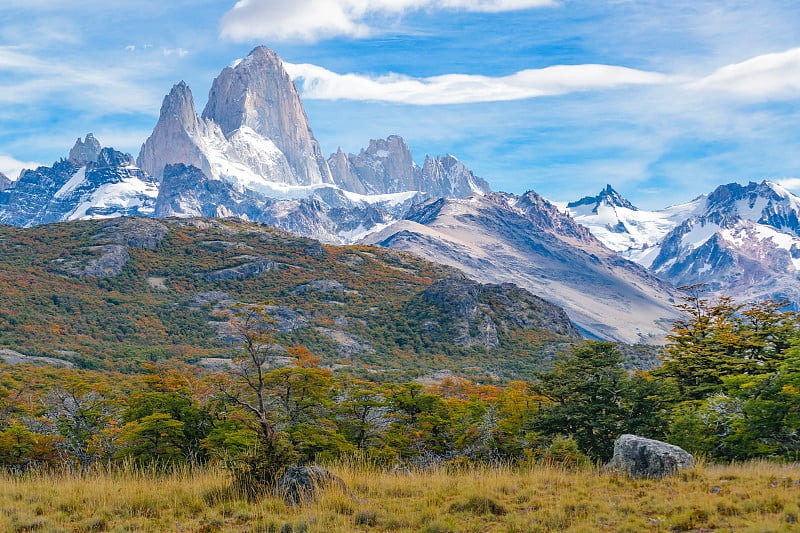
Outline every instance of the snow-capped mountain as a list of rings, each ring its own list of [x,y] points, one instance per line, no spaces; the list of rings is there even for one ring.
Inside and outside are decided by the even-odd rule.
[[[140,167],[160,179],[166,165],[179,163],[198,167],[209,177],[227,180],[242,187],[269,193],[271,183],[287,186],[306,186],[333,182],[318,142],[314,138],[296,88],[286,72],[281,61],[274,52],[264,47],[257,47],[248,57],[232,67],[226,67],[214,81],[202,117],[197,115],[191,90],[183,81],[175,85],[164,100],[158,121],[151,136],[144,143],[137,161]]]
[[[701,214],[689,217],[667,234],[658,245],[641,256],[640,262],[662,277],[680,285],[707,283],[711,289],[741,299],[756,299],[783,297],[800,303],[800,199],[779,185],[766,181],[759,183],[752,182],[745,186],[736,183],[720,186],[707,197],[705,208]]]
[[[24,226],[57,221],[125,215],[166,216],[233,216],[266,223],[329,243],[348,244],[402,217],[412,205],[431,197],[489,192],[489,185],[452,156],[427,158],[422,168],[415,163],[406,142],[399,135],[373,142],[357,156],[335,153],[329,161],[339,163],[335,180],[311,129],[297,91],[276,53],[264,47],[255,48],[246,58],[223,70],[213,83],[205,110],[198,116],[190,87],[181,81],[165,96],[155,128],[143,145],[135,164],[130,156],[104,148],[92,134],[78,140],[66,160],[25,173],[0,195],[0,222]]]
[[[12,181],[12,180],[7,177],[4,173],[0,172],[0,191],[1,191],[7,188],[11,185]]]
[[[718,187],[710,194],[701,196],[688,203],[658,211],[640,211],[620,196],[609,186],[596,197],[588,197],[567,205],[568,212],[610,248],[650,269],[659,276],[678,286],[706,282],[710,290],[742,300],[784,297],[800,303],[798,280],[800,273],[800,199],[779,185],[764,181],[745,185],[734,183]]]
[[[428,158],[421,169],[415,162],[405,140],[396,135],[384,140],[374,140],[357,156],[338,151],[326,161],[310,127],[296,88],[276,53],[262,46],[256,48],[243,60],[226,69],[214,80],[207,104],[201,116],[196,113],[192,91],[183,81],[175,85],[164,100],[158,121],[151,135],[143,145],[137,161],[141,168],[161,180],[166,164],[182,164],[199,168],[207,177],[231,182],[241,191],[249,190],[275,199],[297,199],[315,197],[324,201],[323,196],[346,197],[354,201],[380,204],[397,200],[385,195],[419,192],[429,197],[452,196],[461,197],[477,192],[489,192],[489,186],[453,157]]]
[[[666,234],[685,219],[701,212],[705,205],[705,197],[702,196],[688,203],[656,211],[639,210],[609,185],[596,196],[588,196],[566,205],[566,210],[576,221],[590,229],[593,234],[608,247],[626,257],[638,262],[641,255],[660,242]]]
[[[99,143],[90,133],[84,141],[78,140],[70,153],[70,157],[57,162],[51,167],[40,167],[35,170],[25,170],[10,187],[0,192],[0,223],[21,226],[30,226],[46,223],[80,219],[105,218],[130,215],[152,216],[159,188],[156,180],[135,166],[132,156],[107,148],[101,148]]]
[[[194,216],[233,217],[272,224],[282,229],[328,243],[344,243],[353,242],[371,231],[381,228],[393,221],[410,206],[415,194],[405,199],[400,195],[393,195],[385,201],[361,202],[356,199],[327,197],[327,203],[316,197],[278,200],[251,190],[241,191],[228,181],[210,179],[197,167],[177,164],[167,166],[164,171],[160,191],[155,206],[154,216],[161,218],[175,216],[185,217]]]
[[[590,232],[533,191],[520,196],[503,193],[477,194],[464,199],[437,199],[414,207],[403,220],[365,238],[364,242],[410,251],[429,260],[458,268],[476,280],[494,283],[513,282],[563,307],[575,323],[592,336],[628,342],[662,342],[670,321],[678,317],[672,305],[675,296],[670,287],[638,265],[620,257],[599,242]]]

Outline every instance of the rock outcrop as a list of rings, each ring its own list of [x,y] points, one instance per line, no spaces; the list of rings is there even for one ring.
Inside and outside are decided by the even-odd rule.
[[[79,137],[69,153],[68,159],[79,166],[84,166],[89,163],[93,163],[97,161],[101,150],[101,146],[98,140],[94,137],[92,133],[88,133],[83,141]]]
[[[498,332],[516,327],[548,331],[556,335],[571,338],[580,338],[580,334],[562,309],[510,283],[502,284],[483,284],[464,278],[454,278],[436,282],[422,293],[422,299],[438,308],[441,317],[448,322],[454,342],[460,346],[469,347],[478,345],[487,348],[499,346]]]
[[[149,249],[155,249],[169,232],[169,228],[164,224],[156,220],[140,217],[114,219],[104,224],[103,228],[94,238],[99,241],[108,241],[134,248]]]
[[[325,279],[311,281],[306,284],[299,285],[292,290],[292,295],[301,295],[315,291],[325,294],[338,294],[343,295],[345,292],[345,287],[339,282],[335,280]]]
[[[355,497],[343,480],[329,471],[319,466],[289,466],[278,481],[275,490],[287,505],[299,505],[314,501],[319,495],[321,491],[329,489],[337,490],[350,496]]]
[[[14,365],[21,364],[25,365],[42,366],[48,365],[49,366],[69,368],[75,368],[76,365],[70,361],[56,358],[35,356],[29,356],[10,349],[4,348],[0,350],[0,362],[10,365]]]
[[[12,183],[11,179],[8,178],[4,173],[0,172],[0,191],[1,191],[9,187]]]
[[[682,469],[692,468],[695,463],[693,456],[681,448],[664,442],[628,434],[624,434],[615,441],[613,456],[607,467],[627,474],[634,478],[662,478],[673,474]]]
[[[245,255],[237,257],[232,259],[245,262],[240,265],[203,274],[203,278],[210,281],[241,279],[262,275],[278,269],[278,265],[274,261],[261,257]]]

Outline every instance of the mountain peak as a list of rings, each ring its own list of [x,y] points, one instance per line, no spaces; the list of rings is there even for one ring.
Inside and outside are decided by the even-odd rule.
[[[179,126],[188,131],[194,131],[197,126],[198,119],[191,89],[183,80],[177,84],[173,86],[169,94],[164,98],[160,112],[159,122],[166,121],[176,122]]]
[[[202,117],[218,124],[226,138],[230,139],[235,132],[245,126],[274,143],[285,156],[295,175],[297,184],[308,185],[332,182],[331,174],[318,142],[314,137],[300,99],[297,88],[275,52],[263,46],[258,46],[245,59],[230,67],[226,67],[214,81]]]
[[[0,172],[0,191],[4,190],[10,186],[12,182],[4,173]]]
[[[133,158],[130,154],[117,151],[109,147],[101,149],[94,163],[96,168],[113,167],[135,167],[135,163]]]
[[[76,164],[80,166],[84,166],[88,163],[97,161],[99,155],[101,150],[101,146],[98,140],[94,137],[92,133],[88,133],[83,142],[79,137],[69,153],[68,159]]]
[[[255,64],[259,66],[271,65],[271,66],[283,68],[283,62],[276,52],[269,48],[263,45],[256,46],[241,63]]]
[[[633,211],[638,211],[638,209],[619,193],[608,183],[605,188],[596,196],[587,196],[573,202],[567,203],[567,208],[572,209],[584,206],[592,206],[591,213],[597,214],[599,205],[605,205],[613,207],[620,207],[629,209]]]
[[[173,86],[169,93],[165,96],[161,107],[158,121],[151,135],[144,143],[137,159],[137,165],[151,175],[159,179],[162,177],[165,165],[182,162],[202,168],[206,168],[205,159],[192,139],[202,128],[196,110],[191,90],[185,82],[181,81]]]
[[[620,194],[608,183],[606,187],[598,196],[598,199],[605,202],[609,205],[617,207],[623,207],[635,211],[639,210],[633,205],[627,199]]]

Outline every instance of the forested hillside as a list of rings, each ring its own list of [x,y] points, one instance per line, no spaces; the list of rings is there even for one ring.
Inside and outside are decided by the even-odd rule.
[[[380,374],[393,379],[447,369],[484,377],[529,377],[579,334],[561,309],[511,285],[482,285],[465,279],[459,272],[397,251],[365,246],[332,247],[259,224],[217,219],[123,219],[71,222],[24,229],[0,226],[0,347],[27,355],[59,358],[81,367],[137,372],[143,362],[175,358],[187,362],[218,366],[233,356],[237,347],[226,331],[228,316],[237,306],[267,302],[276,337],[276,362],[286,346],[302,345],[321,358],[323,365],[336,365],[340,372]]]

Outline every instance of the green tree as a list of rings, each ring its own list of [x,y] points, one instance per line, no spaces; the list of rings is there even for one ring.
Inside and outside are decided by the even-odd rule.
[[[218,383],[220,395],[229,403],[242,410],[248,416],[241,418],[256,435],[256,446],[248,453],[241,456],[235,471],[236,483],[243,490],[252,495],[262,494],[272,488],[287,465],[296,460],[295,452],[277,426],[269,388],[267,367],[274,356],[273,322],[268,313],[268,303],[252,305],[240,304],[230,317],[228,331],[239,339],[243,351],[235,360],[227,379]]]
[[[118,458],[132,458],[138,462],[167,464],[184,461],[181,445],[185,438],[183,430],[185,423],[174,419],[169,414],[157,412],[130,422],[123,427],[120,438],[123,447],[118,454]]]
[[[673,379],[678,386],[683,398],[689,400],[702,399],[723,389],[723,377],[739,374],[759,374],[774,371],[779,366],[784,355],[797,333],[799,320],[796,312],[786,310],[788,302],[784,300],[768,300],[761,302],[745,304],[736,304],[729,298],[720,298],[715,301],[704,297],[705,285],[700,284],[679,288],[684,291],[683,302],[676,306],[688,316],[675,322],[662,358],[663,364],[654,374]]]
[[[576,346],[569,352],[560,356],[554,363],[552,370],[538,374],[538,382],[533,385],[533,390],[550,401],[543,405],[533,424],[533,428],[548,435],[571,435],[585,453],[596,459],[606,460],[610,458],[614,440],[623,430],[625,417],[624,396],[627,386],[627,372],[621,367],[622,357],[611,342],[590,341]]]
[[[58,433],[62,437],[61,446],[69,458],[73,459],[81,470],[85,470],[100,458],[98,451],[93,445],[94,440],[108,427],[110,421],[117,415],[121,408],[116,402],[112,401],[105,395],[103,390],[96,390],[89,384],[80,380],[64,379],[61,384],[53,389],[44,400],[48,406],[46,416],[55,423]]]

